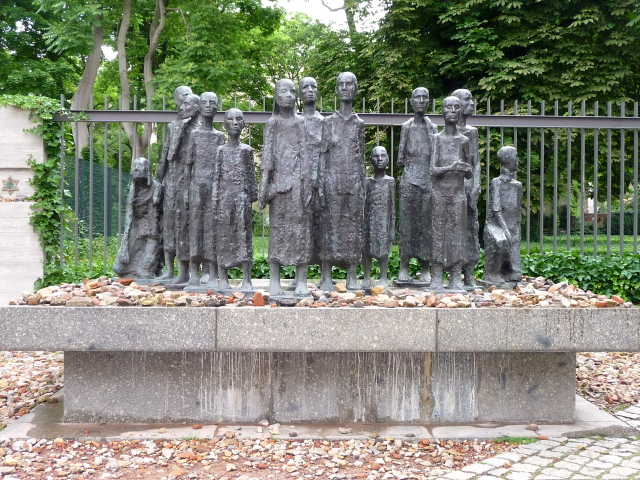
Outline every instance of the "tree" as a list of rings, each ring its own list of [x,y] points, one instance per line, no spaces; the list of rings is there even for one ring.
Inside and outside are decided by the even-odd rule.
[[[32,0],[15,0],[0,3],[0,94],[23,94],[36,93],[55,98],[73,91],[81,70],[76,60],[48,49],[46,39],[46,29],[53,17],[46,12],[40,12]]]
[[[77,59],[82,67],[82,73],[71,101],[71,110],[82,110],[88,108],[91,96],[102,58],[102,48],[105,35],[110,35],[116,24],[114,16],[117,11],[117,2],[107,0],[103,2],[89,2],[78,0],[65,1],[35,0],[40,12],[46,12],[50,17],[45,36],[49,50],[57,54]],[[86,122],[72,123],[72,130],[76,147],[81,150],[88,144],[89,140],[88,128]]]
[[[568,0],[561,2],[534,0],[459,0],[453,3],[436,0],[392,0],[370,53],[378,73],[375,86],[378,91],[407,90],[420,82],[432,88],[437,95],[444,95],[459,87],[471,88],[481,97],[527,100],[559,99],[576,101],[595,99],[602,101],[638,97],[640,86],[638,74],[632,67],[640,60],[640,29],[631,23],[637,14],[637,2],[633,0],[606,2],[598,0]]]

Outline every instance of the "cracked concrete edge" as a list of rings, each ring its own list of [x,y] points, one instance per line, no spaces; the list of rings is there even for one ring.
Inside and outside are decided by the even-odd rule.
[[[270,435],[270,430],[264,427],[263,432],[257,432],[257,425],[204,425],[199,430],[188,424],[66,424],[62,422],[63,400],[63,389],[55,395],[59,402],[38,405],[31,413],[25,415],[0,432],[0,441],[16,439],[39,438],[59,438],[82,441],[107,441],[208,438],[223,434],[228,430],[234,432],[238,440],[247,439],[255,440],[271,437],[281,440],[299,441],[320,439],[330,441],[371,439],[374,433],[382,440],[391,438],[408,442],[417,442],[423,438],[458,441],[469,440],[487,440],[506,437],[536,437],[540,436],[577,438],[595,436],[639,437],[639,431],[597,407],[581,397],[576,396],[576,421],[572,424],[539,425],[538,431],[527,430],[524,425],[489,424],[483,423],[475,425],[438,425],[338,424],[332,425],[302,424],[298,425],[280,424],[281,435]],[[352,428],[350,433],[341,435],[338,431],[339,427]],[[289,432],[296,432],[297,436],[291,437]]]

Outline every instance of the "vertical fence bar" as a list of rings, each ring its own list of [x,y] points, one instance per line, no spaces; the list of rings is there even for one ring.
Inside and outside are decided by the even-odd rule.
[[[122,160],[123,152],[122,129],[122,122],[119,122],[118,125],[118,242],[119,244],[122,232],[122,166],[123,158]],[[122,95],[119,98],[119,109],[122,110]]]
[[[380,126],[376,125],[376,146],[379,146],[380,144],[380,132],[379,127]],[[380,112],[380,101],[379,96],[376,100],[376,113],[379,114]]]
[[[366,113],[366,99],[364,96],[362,99],[362,113]]]
[[[611,226],[612,208],[611,204],[612,196],[612,150],[611,146],[612,140],[612,129],[608,127],[607,132],[607,224],[606,228],[607,236],[606,240],[607,256],[611,256]],[[607,102],[607,116],[612,117],[612,102]]]
[[[147,158],[150,163],[152,162],[151,155],[151,139],[152,127],[152,123],[148,123],[144,125],[144,131],[143,138],[145,137],[149,139],[147,143]],[[152,98],[147,96],[147,109],[148,111],[152,110]],[[149,130],[147,135],[147,129]]]
[[[94,123],[90,121],[89,128],[89,185],[89,228],[88,235],[89,239],[88,252],[89,259],[88,260],[89,272],[92,273],[93,261],[93,209],[94,203],[93,201],[94,187]],[[89,109],[93,111],[93,95],[90,94]]]
[[[633,254],[638,255],[638,181],[638,129],[634,129],[633,134],[633,163],[634,167],[633,169],[634,173],[633,204]],[[638,118],[638,102],[634,102],[634,117]]]
[[[74,235],[74,265],[77,270],[78,266],[78,240],[79,232],[80,210],[80,158],[77,144],[74,145],[75,165],[75,185],[74,212],[75,216]],[[78,124],[76,121],[75,124],[76,132],[78,129]]]
[[[265,248],[265,210],[261,210],[262,238],[261,243],[262,257],[266,259]],[[265,98],[263,95],[263,112],[266,111],[266,107]],[[322,112],[322,97],[320,97],[320,102],[321,110]]]
[[[60,122],[61,127],[60,132],[60,200],[62,208],[60,214],[60,258],[59,263],[62,268],[64,265],[64,244],[65,218],[64,214],[65,208],[65,122]],[[60,95],[60,105],[62,111],[65,107],[65,99],[64,95]]]
[[[485,173],[485,184],[486,192],[489,192],[490,178],[490,153],[491,135],[491,131],[490,127],[487,127],[486,136],[486,150]],[[491,115],[491,106],[490,99],[487,99],[486,115]],[[485,195],[486,199],[486,212],[490,211],[489,199],[489,195]],[[435,107],[435,100],[434,105]]]
[[[571,250],[571,171],[572,161],[571,154],[572,147],[571,128],[567,128],[567,185],[566,208],[566,249]],[[572,103],[570,100],[567,107],[568,117],[572,116]]]
[[[620,235],[619,242],[620,256],[624,255],[624,237],[625,215],[625,206],[624,204],[626,191],[625,174],[625,130],[620,128],[620,206],[619,210],[620,222]],[[626,106],[623,100],[620,107],[620,117],[626,117]]]
[[[514,127],[513,130],[513,144],[516,149],[517,147],[517,127]],[[514,115],[518,115],[518,102],[516,99],[514,102]]]
[[[599,129],[595,128],[594,131],[594,157],[593,161],[594,169],[594,188],[593,207],[594,211],[593,226],[593,256],[597,258],[598,252],[598,181],[599,139]],[[594,116],[599,116],[599,101],[594,101]]]
[[[527,179],[526,177],[527,187],[526,212],[526,252],[528,256],[530,253],[530,242],[531,224],[530,220],[531,210],[531,128],[527,126]],[[527,114],[531,116],[531,100],[529,100],[527,104]]]
[[[554,130],[554,174],[553,197],[553,229],[552,227],[553,235],[553,252],[555,253],[557,249],[558,221],[558,149],[558,130],[556,127]],[[554,116],[559,117],[559,104],[558,100],[555,100],[554,105]]]
[[[110,224],[109,220],[108,207],[110,204],[108,196],[109,193],[108,184],[108,122],[104,122],[103,159],[103,273],[107,274],[107,242],[110,231]],[[104,98],[104,110],[108,110],[108,97],[105,93]]]
[[[500,147],[501,149],[504,145],[504,127],[500,127]],[[500,100],[500,115],[504,115],[504,100]]]
[[[580,167],[581,171],[580,176],[580,249],[580,255],[584,255],[584,234],[585,212],[585,195],[586,173],[586,152],[585,133],[585,129],[581,128],[581,142]],[[586,112],[586,105],[584,99],[581,103],[581,116],[585,116]]]
[[[540,133],[540,204],[539,214],[540,218],[539,227],[540,239],[540,254],[544,253],[544,153],[545,147],[544,142],[545,132],[543,126]],[[540,115],[545,115],[545,101],[541,101]]]
[[[136,159],[138,155],[137,148],[137,131],[138,123],[134,121],[133,126],[133,133],[131,141],[132,145],[131,144],[132,152],[132,160]],[[133,110],[137,112],[137,95],[134,95],[133,104]]]
[[[395,178],[394,175],[393,164],[394,166],[394,127],[392,124],[390,128],[391,132],[391,139],[390,146],[391,150],[390,159],[390,164],[391,170],[390,168],[391,177]],[[391,98],[391,112],[393,115],[394,111],[394,100],[395,99]]]

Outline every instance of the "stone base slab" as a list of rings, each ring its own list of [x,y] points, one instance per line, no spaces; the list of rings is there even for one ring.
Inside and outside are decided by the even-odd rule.
[[[272,422],[448,423],[453,422],[570,422],[574,421],[575,353],[370,353],[364,352],[308,353],[228,352],[65,352],[65,422],[102,422],[119,423],[149,422],[251,423],[265,418]]]

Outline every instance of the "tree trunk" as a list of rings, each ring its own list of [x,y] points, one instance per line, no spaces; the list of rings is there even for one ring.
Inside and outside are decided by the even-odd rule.
[[[153,62],[157,51],[159,38],[165,26],[166,20],[166,12],[164,0],[157,0],[154,16],[150,29],[149,38],[149,49],[144,59],[143,68],[146,95],[148,100],[147,108],[150,109],[154,93],[152,81],[153,77]],[[149,123],[145,125],[142,137],[142,145],[149,146],[152,129],[152,125]]]
[[[165,27],[166,17],[165,0],[156,0],[155,14],[150,28],[149,39],[149,49],[145,57],[143,66],[146,96],[150,104],[154,93],[152,82],[153,74],[153,60],[157,50],[159,37]],[[130,110],[131,95],[128,77],[128,69],[126,53],[126,39],[131,19],[131,0],[123,0],[123,14],[117,41],[119,73],[122,93],[122,110]],[[122,123],[126,133],[129,138],[134,158],[144,156],[150,141],[152,131],[151,124],[145,124],[142,135],[136,132],[132,123]]]
[[[345,1],[345,6],[344,8],[346,16],[349,32],[351,40],[355,39],[353,35],[357,33],[355,19],[355,10],[353,6],[349,5]]]
[[[101,48],[103,43],[103,30],[102,26],[93,26],[92,30],[94,41],[94,48],[87,58],[81,78],[76,91],[71,101],[71,110],[83,110],[88,108],[90,98],[97,76],[102,54]],[[89,137],[88,124],[85,122],[71,123],[74,141],[77,151],[80,152],[89,144]]]

